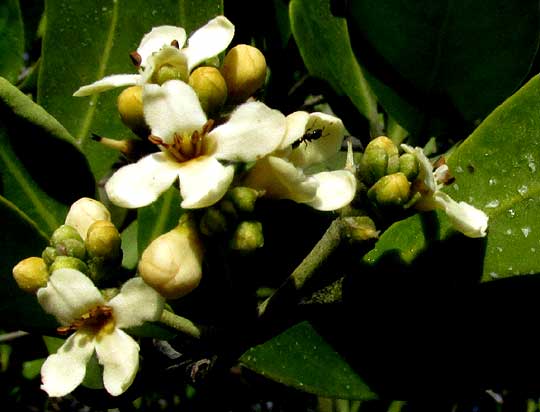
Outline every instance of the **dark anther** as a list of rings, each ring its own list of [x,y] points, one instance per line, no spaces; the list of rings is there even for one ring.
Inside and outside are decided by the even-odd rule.
[[[132,51],[129,55],[133,64],[137,67],[138,67],[141,65],[142,61],[140,54],[135,51],[133,53]]]
[[[172,40],[171,45],[172,46],[178,49],[180,48],[179,43],[177,40]]]

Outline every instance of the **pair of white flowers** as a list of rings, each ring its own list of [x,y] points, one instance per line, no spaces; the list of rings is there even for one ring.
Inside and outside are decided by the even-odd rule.
[[[323,162],[337,153],[344,138],[344,129],[340,120],[332,116],[299,112],[287,117],[259,102],[250,102],[240,105],[231,115],[228,121],[214,128],[202,108],[194,90],[185,82],[191,70],[203,61],[213,58],[228,46],[234,34],[234,26],[224,17],[220,15],[198,30],[189,38],[187,48],[182,48],[185,38],[185,31],[179,27],[165,26],[157,27],[145,35],[137,50],[141,63],[140,74],[109,76],[94,83],[80,88],[74,95],[82,96],[107,90],[113,87],[137,84],[143,85],[143,107],[145,119],[151,130],[151,140],[161,148],[161,152],[150,154],[136,163],[121,168],[109,179],[105,188],[112,202],[125,208],[136,208],[148,205],[178,180],[184,208],[200,208],[209,206],[220,200],[227,191],[234,177],[234,162],[258,162],[246,179],[246,184],[265,191],[267,195],[306,203],[320,210],[332,210],[345,206],[353,199],[357,184],[351,171],[344,170],[306,175],[303,170],[314,163]],[[160,85],[151,83],[154,74],[163,67],[169,67],[180,73],[182,80],[170,80]],[[307,145],[300,145],[293,150],[291,145],[314,128],[322,131],[320,139]]]

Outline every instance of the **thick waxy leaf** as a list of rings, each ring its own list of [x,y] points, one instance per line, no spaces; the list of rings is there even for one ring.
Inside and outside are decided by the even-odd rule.
[[[247,351],[240,359],[242,363],[251,369],[265,376],[277,381],[320,396],[344,399],[373,399],[377,397],[366,384],[347,363],[313,328],[308,322],[302,322],[270,340]]]
[[[540,77],[536,76],[492,113],[462,145],[448,159],[449,168],[456,180],[446,191],[457,200],[463,200],[485,211],[490,217],[482,276],[483,281],[504,277],[540,272],[540,118],[536,115],[540,110]],[[421,216],[414,216],[395,224],[382,235],[374,250],[365,257],[366,262],[375,263],[390,251],[394,251],[406,262],[411,262],[429,246],[429,226]],[[448,222],[441,218],[432,220],[436,227],[439,222],[437,239],[444,239],[449,232]],[[448,251],[448,254],[459,255],[461,250]],[[468,262],[463,260],[463,267],[467,268]]]
[[[348,3],[347,18],[353,49],[360,63],[376,80],[371,83],[382,104],[399,123],[412,132],[433,130],[441,120],[451,126],[452,121],[463,119],[471,122],[484,117],[518,87],[528,72],[537,50],[539,37],[539,10],[537,2],[533,0],[514,2],[499,0],[472,2],[464,0],[454,1],[434,1],[426,0],[411,2],[392,0],[376,2],[361,0]]]
[[[0,155],[1,194],[12,202],[38,224],[45,233],[50,233],[63,222],[68,205],[83,196],[92,196],[94,192],[94,181],[84,157],[73,144],[73,138],[55,119],[42,108],[4,79],[0,78],[0,140],[2,148]]]
[[[290,14],[292,31],[299,48],[306,67],[313,76],[318,77],[330,83],[337,93],[348,96],[359,111],[369,120],[372,127],[382,129],[378,122],[378,116],[376,100],[352,51],[345,19],[333,17],[330,13],[329,0],[293,0],[290,4]]]
[[[0,310],[1,328],[12,329],[10,328],[23,329],[50,328],[56,326],[56,321],[42,310],[35,297],[20,290],[12,277],[12,268],[21,260],[31,256],[40,256],[47,243],[47,238],[28,217],[12,203],[0,196],[0,242],[1,246],[0,251]]]
[[[0,54],[2,57],[0,60],[0,76],[4,77],[10,81],[15,82],[23,66],[24,38],[24,32],[18,0],[5,0],[0,3]]]
[[[87,156],[95,176],[102,179],[117,157],[117,153],[91,140],[91,133],[118,139],[130,137],[131,133],[120,121],[116,108],[116,99],[122,88],[87,97],[71,97],[80,86],[94,82],[109,74],[133,74],[137,72],[128,55],[136,49],[143,35],[158,25],[179,25],[185,27],[188,33],[222,12],[221,1],[207,0],[203,2],[184,0],[99,0],[95,1],[75,0],[52,0],[47,2],[46,10],[47,28],[43,45],[43,56],[38,87],[38,101],[52,114],[75,136],[76,142]]]
[[[138,222],[137,243],[139,255],[141,255],[150,242],[162,234],[172,229],[177,226],[182,210],[180,207],[180,195],[178,189],[172,187],[160,196],[157,201],[146,207],[138,209]]]

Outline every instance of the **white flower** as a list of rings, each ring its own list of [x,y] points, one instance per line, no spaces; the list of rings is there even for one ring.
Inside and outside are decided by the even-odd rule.
[[[403,143],[401,146],[406,152],[414,155],[418,161],[419,165],[419,172],[418,179],[421,183],[418,191],[423,195],[417,206],[423,210],[430,210],[439,208],[445,211],[455,229],[469,237],[476,238],[486,236],[486,232],[488,224],[488,216],[482,211],[463,201],[457,202],[448,195],[440,190],[445,185],[441,182],[448,171],[448,165],[442,165],[434,171],[430,161],[419,147],[414,148]]]
[[[256,163],[249,172],[243,184],[259,190],[264,190],[266,196],[277,198],[290,199],[301,203],[305,203],[316,209],[326,211],[335,210],[348,205],[356,193],[356,180],[350,166],[342,170],[326,171],[315,173],[309,173],[308,168],[325,162],[337,154],[341,147],[345,131],[342,121],[338,118],[322,113],[310,113],[300,111],[287,115],[287,133],[278,150]]]
[[[45,311],[55,316],[63,327],[58,330],[76,330],[56,352],[48,357],[42,367],[42,388],[51,396],[63,396],[74,390],[83,380],[86,370],[86,366],[95,351],[98,361],[103,367],[103,382],[106,389],[112,396],[120,395],[130,386],[138,370],[139,358],[139,346],[136,341],[120,329],[141,325],[146,321],[155,321],[160,318],[164,303],[163,298],[140,278],[132,278],[124,284],[119,294],[107,302],[89,278],[77,270],[64,268],[54,271],[49,280],[47,286],[38,290],[37,297]]]
[[[153,75],[164,66],[175,70],[186,81],[191,70],[201,63],[216,56],[227,48],[234,35],[234,26],[225,16],[218,16],[193,33],[188,40],[187,47],[183,48],[186,41],[186,34],[184,28],[172,26],[160,26],[154,28],[144,36],[136,52],[140,62],[140,74],[121,74],[108,76],[89,85],[83,86],[75,92],[73,96],[85,96],[105,91],[113,88],[146,83],[152,80]]]
[[[285,118],[279,111],[271,109],[259,102],[252,102],[241,105],[234,111],[227,122],[211,129],[212,121],[208,121],[196,94],[190,86],[180,80],[171,80],[161,85],[149,84],[144,87],[143,93],[145,118],[152,131],[151,140],[162,148],[161,152],[148,155],[136,163],[121,168],[110,178],[105,187],[110,200],[117,205],[128,208],[135,208],[145,206],[153,202],[178,179],[183,200],[181,206],[185,208],[200,208],[212,205],[224,195],[233,179],[234,165],[223,165],[219,160],[230,162],[250,162],[262,157],[276,149],[285,134],[286,127]]]

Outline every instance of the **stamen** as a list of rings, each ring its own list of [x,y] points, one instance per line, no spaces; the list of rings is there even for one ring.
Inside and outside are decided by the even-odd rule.
[[[139,67],[140,66],[142,62],[142,58],[138,52],[134,51],[135,52],[131,52],[129,55],[133,64],[137,67]]]
[[[71,325],[61,327],[57,328],[57,332],[61,334],[66,334],[71,331],[75,331],[84,328],[92,329],[97,332],[113,320],[113,311],[111,307],[103,305],[104,306],[96,306],[79,318],[73,321]]]
[[[171,45],[172,46],[178,49],[180,48],[179,43],[176,39],[174,40],[172,40]]]

